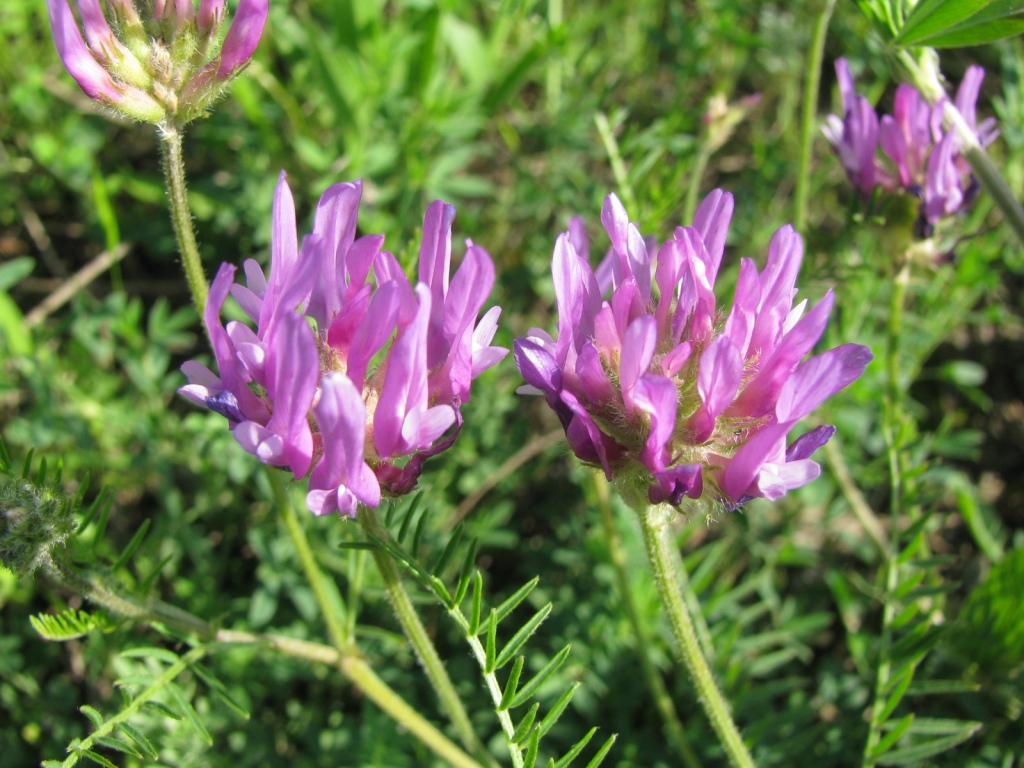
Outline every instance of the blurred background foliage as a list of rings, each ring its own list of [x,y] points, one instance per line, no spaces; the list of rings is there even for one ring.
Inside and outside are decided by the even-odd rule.
[[[494,256],[499,277],[492,300],[504,308],[499,341],[554,323],[549,263],[554,238],[575,212],[585,214],[598,251],[608,247],[597,221],[603,195],[617,190],[643,231],[663,240],[682,219],[688,196],[722,186],[737,197],[722,285],[733,283],[741,255],[763,260],[772,231],[791,220],[807,49],[821,2],[492,0],[273,0],[267,31],[251,68],[209,118],[192,125],[185,140],[191,199],[208,274],[221,262],[268,258],[272,193],[279,171],[286,170],[307,232],[316,198],[330,183],[364,178],[360,231],[386,233],[388,248],[412,264],[424,207],[438,196],[457,205],[456,239],[471,238]],[[112,560],[145,520],[152,527],[122,577],[136,583],[153,574],[152,593],[226,627],[278,630],[315,639],[325,635],[290,541],[282,533],[255,461],[237,446],[219,415],[198,412],[175,395],[181,361],[210,358],[181,274],[165,206],[157,141],[148,129],[111,120],[82,95],[56,59],[42,0],[0,3],[0,427],[12,453],[63,456],[69,489],[88,474],[114,492],[103,551]],[[983,195],[935,259],[914,268],[903,344],[902,383],[910,392],[903,430],[910,470],[909,504],[927,513],[923,531],[934,592],[920,608],[931,625],[948,627],[897,714],[976,720],[982,730],[934,765],[1013,767],[1023,756],[1020,587],[1024,521],[1024,254]],[[827,467],[822,479],[776,504],[756,502],[713,521],[680,519],[678,539],[721,680],[760,765],[852,765],[863,747],[881,611],[874,583],[880,556],[850,511],[850,498]],[[607,765],[677,766],[642,678],[597,508],[603,496],[590,470],[575,466],[563,444],[546,437],[558,424],[538,403],[513,394],[519,378],[508,361],[477,382],[456,447],[429,463],[420,484],[431,514],[423,547],[440,552],[454,516],[465,517],[494,601],[539,574],[531,604],[556,606],[530,647],[526,669],[536,669],[566,642],[573,652],[559,679],[584,683],[550,740],[564,752],[592,724],[620,735]],[[208,661],[253,716],[246,722],[199,688],[193,702],[214,738],[213,748],[173,720],[154,715],[138,724],[160,746],[163,765],[421,766],[434,758],[330,670],[236,648]],[[79,705],[116,711],[117,648],[154,641],[145,629],[123,625],[62,644],[41,641],[27,616],[80,600],[47,585],[0,572],[0,754],[10,767],[62,756],[66,744],[89,729]],[[802,295],[814,300],[837,285],[837,306],[823,346],[855,341],[883,349],[893,255],[907,237],[896,209],[865,211],[820,135],[815,144]],[[310,520],[318,554],[343,589],[362,593],[357,635],[381,676],[436,723],[443,723],[434,696],[400,635],[365,553],[339,548],[356,530],[339,519]],[[858,486],[887,531],[888,480],[880,424],[885,379],[879,364],[817,416],[840,427],[831,464]],[[1018,40],[943,53],[943,70],[954,84],[971,62],[988,69],[978,109],[999,117],[1002,137],[991,150],[1019,198],[1024,188],[1024,45]],[[615,506],[641,616],[652,637],[650,649],[698,754],[712,766],[724,760],[672,649],[630,515]],[[819,114],[838,109],[831,61],[846,55],[870,99],[891,110],[896,71],[854,3],[839,2],[827,39]],[[478,672],[442,610],[424,596],[420,609],[478,726],[500,757],[502,744]],[[97,256],[124,247],[126,255],[59,309],[44,317],[32,309]],[[715,114],[755,94],[732,131],[714,135]],[[950,678],[964,684],[950,691],[926,683]]]

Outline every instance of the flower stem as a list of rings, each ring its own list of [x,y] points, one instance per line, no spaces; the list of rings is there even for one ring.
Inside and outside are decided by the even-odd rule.
[[[481,764],[464,752],[410,706],[375,674],[353,643],[349,643],[344,649],[274,634],[259,634],[229,630],[219,630],[211,624],[177,607],[161,601],[144,600],[131,594],[111,575],[93,570],[82,572],[57,552],[52,552],[40,566],[50,578],[112,612],[148,624],[159,624],[202,640],[225,644],[263,644],[284,655],[336,667],[372,701],[441,758],[457,768],[482,768]],[[194,660],[193,656],[215,649],[215,645],[210,647],[199,646],[182,660],[187,664]],[[135,701],[145,701],[142,696]]]
[[[180,128],[170,125],[161,125],[158,131],[164,148],[163,167],[171,213],[172,222],[189,288],[198,313],[202,317],[208,294],[208,285],[201,261],[192,223],[192,218],[188,203],[182,148],[182,134]]]
[[[296,513],[280,475],[279,470],[267,468],[267,475],[275,502],[278,508],[283,522],[296,548],[304,572],[311,587],[328,629],[328,633],[335,647],[344,655],[353,640],[347,631],[343,616],[339,615],[338,608],[345,609],[340,600],[334,600],[328,591],[327,584],[310,546],[303,527]]]
[[[881,730],[885,720],[886,699],[885,692],[889,686],[892,664],[893,624],[896,614],[895,593],[899,585],[898,563],[900,532],[899,520],[902,506],[902,479],[900,463],[900,449],[896,432],[900,414],[903,390],[900,380],[900,342],[903,330],[903,320],[910,266],[908,261],[902,267],[893,282],[887,333],[887,393],[882,428],[886,444],[890,478],[890,498],[891,538],[888,546],[882,575],[884,600],[881,633],[881,639],[869,728],[862,759],[862,768],[872,768],[880,755],[876,750],[881,740]]]
[[[672,570],[670,553],[667,540],[668,517],[664,508],[638,500],[633,505],[639,517],[645,545],[663,606],[668,614],[671,626],[689,674],[697,690],[702,705],[732,764],[738,768],[753,768],[754,763],[730,714],[728,705],[717,687],[708,664],[701,651],[693,625]]]
[[[402,583],[398,568],[390,554],[383,549],[374,548],[373,555],[396,616],[424,669],[426,674],[466,749],[482,758],[490,756],[476,735],[468,715],[454,686]],[[390,538],[389,533],[380,522],[374,509],[362,505],[358,513],[358,519],[371,537],[385,541]]]
[[[801,145],[795,193],[794,228],[806,237],[807,213],[810,185],[810,172],[824,45],[828,27],[835,5],[836,0],[827,0],[816,22],[810,49],[807,56],[807,77],[803,95],[804,99],[801,128]]]
[[[663,722],[668,737],[687,768],[699,768],[700,764],[690,744],[666,687],[648,652],[650,645],[648,633],[642,622],[629,582],[626,559],[613,511],[607,482],[603,476],[595,473],[594,477],[605,535],[609,550],[609,555],[616,572],[619,590],[636,641],[635,652],[639,657],[650,691]]]

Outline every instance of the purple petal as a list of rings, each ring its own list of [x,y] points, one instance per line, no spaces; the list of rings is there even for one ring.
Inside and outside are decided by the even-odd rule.
[[[728,229],[734,209],[734,199],[732,194],[724,192],[720,189],[715,189],[704,198],[694,216],[693,226],[703,241],[709,256],[710,280],[714,282],[723,256]]]
[[[380,503],[380,488],[375,476],[365,462],[365,448],[366,414],[365,405],[356,387],[345,375],[336,372],[325,375],[322,381],[320,400],[313,409],[323,440],[323,457],[310,476],[310,495],[306,501],[315,514],[324,514],[337,510],[350,515],[355,512],[343,489],[356,499],[374,508]]]
[[[589,402],[597,404],[609,403],[615,399],[616,395],[615,390],[608,378],[601,363],[600,356],[596,347],[592,342],[585,342],[576,361],[575,372],[579,380],[584,395]]]
[[[345,284],[346,266],[346,257],[354,241],[362,188],[361,180],[353,183],[339,183],[328,188],[321,197],[316,210],[313,233],[320,237],[317,246],[320,264],[319,275],[312,289],[305,312],[316,321],[318,328],[327,328],[340,310],[348,291]],[[303,250],[308,250],[305,242]]]
[[[294,313],[286,313],[279,321],[275,335],[268,340],[267,373],[267,393],[273,404],[273,412],[267,426],[268,430],[281,436],[285,442],[284,455],[295,476],[302,477],[308,472],[312,458],[312,437],[308,421],[308,414],[317,390],[320,366],[318,348],[313,332],[303,317]]]
[[[667,378],[652,374],[644,374],[637,383],[634,394],[636,407],[648,414],[650,421],[650,430],[640,457],[644,464],[651,472],[658,472],[664,469],[669,457],[665,449],[674,431],[676,419],[678,393],[674,384]]]
[[[864,345],[847,344],[828,351],[803,363],[785,383],[780,392],[775,409],[776,416],[780,422],[794,422],[808,415],[828,398],[851,383],[859,377],[873,358],[871,351]]]
[[[703,487],[701,464],[692,464],[688,465],[679,465],[670,469],[653,473],[656,482],[648,489],[648,499],[655,504],[667,502],[675,506],[681,505],[684,496],[696,499],[702,495]]]
[[[784,457],[782,450],[785,442],[785,437],[791,427],[788,423],[773,423],[762,428],[748,440],[730,460],[722,475],[720,483],[721,490],[734,502],[738,502],[747,492],[757,477],[762,466],[775,456]]]
[[[594,335],[594,317],[600,308],[600,296],[596,280],[588,265],[580,258],[572,244],[568,233],[564,233],[557,238],[552,261],[552,273],[559,316],[557,356],[559,363],[564,363],[571,347],[577,353],[583,341]]]
[[[424,217],[423,232],[419,264],[419,282],[429,287],[432,307],[429,326],[427,359],[429,367],[433,368],[442,362],[447,351],[443,329],[449,281],[451,252],[451,231],[456,213],[454,206],[435,199],[428,207]]]
[[[799,321],[781,341],[739,396],[732,411],[735,415],[743,415],[758,418],[769,413],[773,410],[780,391],[800,361],[811,349],[823,333],[834,299],[831,288],[819,303]],[[752,352],[758,351],[752,344]]]
[[[368,308],[359,317],[347,355],[347,374],[357,388],[361,390],[364,385],[367,367],[374,356],[382,349],[397,328],[402,303],[411,303],[415,300],[412,291],[407,284],[397,281],[392,281],[381,286],[373,296]],[[348,306],[353,306],[356,302],[350,302]],[[339,315],[339,321],[344,316]]]
[[[260,41],[269,10],[269,0],[240,0],[239,5],[220,51],[216,75],[217,80],[226,80],[251,59]],[[192,0],[188,0],[190,7]]]
[[[87,48],[76,20],[66,0],[46,0],[55,44],[59,55],[68,71],[87,95],[91,98],[109,104],[116,104],[122,100],[123,94],[111,77]]]
[[[637,382],[650,366],[657,342],[656,322],[654,316],[643,315],[634,320],[629,326],[624,335],[619,367],[619,375],[624,404],[627,415],[633,415],[633,389]]]
[[[570,240],[579,258],[589,265],[590,257],[589,239],[587,235],[584,221],[582,217],[577,215],[572,217],[569,222],[568,229]]]
[[[414,450],[403,438],[403,426],[410,412],[425,410],[427,403],[427,380],[426,347],[428,325],[431,313],[431,295],[428,287],[420,283],[415,290],[419,301],[414,319],[400,332],[388,356],[384,379],[374,418],[374,442],[380,457],[386,459]]]
[[[492,260],[482,248],[474,245],[468,249],[462,264],[454,276],[444,308],[443,323],[443,338],[438,346],[446,352],[446,357],[434,363],[443,362],[443,367],[439,373],[448,383],[442,382],[436,392],[442,402],[456,397],[460,402],[468,401],[473,372],[473,327],[477,317],[493,286],[495,273]],[[428,366],[433,367],[430,363],[428,352]]]
[[[727,336],[719,336],[705,349],[701,356],[698,369],[698,390],[703,404],[690,419],[687,426],[693,433],[693,443],[698,444],[706,442],[713,434],[717,417],[731,404],[737,393],[743,374],[743,359],[739,351]]]
[[[797,461],[807,459],[819,448],[825,445],[837,431],[833,425],[822,425],[799,437],[786,449],[786,462]]]

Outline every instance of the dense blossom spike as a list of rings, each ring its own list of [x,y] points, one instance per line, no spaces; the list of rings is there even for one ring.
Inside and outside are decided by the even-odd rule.
[[[65,66],[89,97],[130,118],[156,124],[168,121],[180,126],[200,116],[221,95],[234,76],[250,61],[260,40],[269,10],[269,0],[242,0],[223,42],[219,35],[225,18],[224,0],[201,0],[197,14],[192,0],[160,0],[141,4],[138,10],[131,0],[107,0],[105,10],[101,0],[75,0],[81,19],[81,29],[68,0],[46,0],[55,44]]]
[[[804,360],[823,333],[833,300],[831,291],[808,312],[806,300],[794,306],[797,276],[803,252],[802,240],[792,227],[782,227],[773,237],[763,273],[749,260],[743,260],[732,309],[717,310],[714,289],[733,208],[733,196],[716,189],[700,205],[692,226],[676,228],[673,238],[654,248],[629,220],[619,198],[609,194],[600,216],[613,246],[595,274],[586,255],[591,250],[579,218],[556,241],[552,267],[559,316],[557,339],[536,328],[514,343],[515,362],[528,385],[520,391],[543,395],[560,419],[574,454],[626,487],[644,490],[650,502],[680,505],[684,498],[702,499],[734,507],[755,496],[775,499],[815,478],[821,469],[808,457],[834,434],[833,426],[817,427],[787,446],[786,437],[801,419],[859,376],[873,357],[866,347],[852,343]]]
[[[191,360],[181,367],[190,382],[178,391],[193,401],[225,416],[239,444],[266,464],[288,468],[297,479],[309,475],[308,507],[317,515],[336,512],[354,516],[359,503],[376,507],[384,495],[401,495],[413,489],[426,459],[451,447],[461,425],[461,405],[469,400],[471,380],[504,358],[508,350],[490,345],[501,309],[494,306],[476,321],[494,283],[494,266],[487,252],[470,241],[459,269],[449,282],[453,207],[437,200],[426,210],[419,284],[412,286],[393,255],[383,250],[383,235],[355,236],[362,182],[335,184],[321,196],[312,233],[299,246],[292,193],[282,172],[274,199],[270,274],[266,276],[255,260],[244,263],[246,285],[234,283],[235,267],[224,263],[212,284],[204,318],[220,375]],[[221,310],[230,292],[256,327],[238,322],[220,323]]]
[[[867,199],[877,186],[889,191],[903,189],[920,199],[919,217],[915,230],[920,237],[930,236],[936,223],[943,217],[954,214],[972,202],[980,189],[960,151],[960,141],[954,132],[943,130],[943,111],[947,102],[945,97],[933,106],[913,87],[905,84],[899,86],[895,95],[893,113],[879,118],[868,100],[856,93],[854,79],[845,60],[840,58],[835,64],[844,113],[842,117],[829,115],[823,130],[845,168],[852,184]],[[968,126],[975,131],[980,145],[987,146],[999,136],[994,117],[976,123],[976,103],[984,73],[982,67],[970,66],[964,76],[954,101]],[[877,152],[879,146],[895,168],[894,173],[883,163]]]

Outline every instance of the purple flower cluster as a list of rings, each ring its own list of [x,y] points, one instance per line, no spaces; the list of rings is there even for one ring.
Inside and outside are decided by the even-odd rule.
[[[476,321],[494,283],[494,266],[488,254],[469,240],[463,262],[449,283],[454,207],[437,200],[426,209],[417,285],[413,288],[395,257],[383,249],[383,235],[355,236],[362,182],[335,184],[319,200],[313,231],[298,244],[293,196],[282,173],[274,199],[270,276],[252,259],[245,262],[246,285],[234,284],[235,266],[223,264],[213,282],[204,316],[220,375],[192,360],[181,367],[190,382],[178,391],[196,403],[226,416],[239,443],[266,464],[289,468],[297,479],[309,475],[308,507],[317,515],[339,512],[353,517],[359,503],[377,507],[383,495],[401,495],[414,489],[425,459],[451,447],[461,424],[461,404],[469,401],[471,380],[503,358],[508,350],[491,346],[501,308],[493,307]],[[230,292],[256,325],[256,330],[241,322],[220,323],[221,308]]]
[[[221,93],[231,79],[249,62],[260,40],[269,10],[269,0],[240,0],[238,10],[222,44],[219,37],[225,16],[225,0],[201,0],[197,11],[192,0],[148,0],[140,14],[131,0],[106,0],[106,15],[102,0],[76,0],[82,23],[81,30],[67,0],[46,0],[56,47],[65,67],[89,97],[133,119],[153,123],[172,117],[182,124],[200,115]]]
[[[581,220],[577,216],[555,245],[552,269],[559,314],[557,340],[538,328],[514,342],[514,360],[529,386],[520,390],[542,394],[561,420],[573,452],[584,462],[598,466],[624,487],[645,490],[650,502],[679,505],[684,497],[721,501],[732,508],[755,496],[776,499],[816,478],[821,468],[808,457],[834,434],[834,426],[816,427],[787,446],[787,434],[826,399],[859,377],[873,356],[864,345],[844,345],[802,362],[822,334],[834,299],[831,291],[808,312],[806,300],[793,307],[803,248],[800,236],[788,225],[775,232],[764,271],[760,274],[752,260],[742,259],[733,307],[727,313],[717,309],[714,287],[733,210],[733,196],[716,189],[701,203],[692,226],[680,227],[661,245],[641,235],[614,194],[607,197],[600,216],[613,247],[594,273],[589,264],[589,243]]]
[[[844,111],[843,117],[830,115],[823,130],[845,168],[852,184],[867,198],[877,185],[889,191],[906,190],[921,200],[917,231],[922,236],[929,236],[935,224],[944,216],[951,215],[972,202],[979,188],[960,152],[959,139],[953,131],[943,132],[945,97],[933,106],[912,86],[902,84],[897,88],[892,115],[883,115],[880,119],[866,98],[856,93],[854,80],[845,59],[839,59],[835,64]],[[994,117],[976,124],[976,102],[985,73],[981,67],[971,66],[966,72],[957,92],[954,103],[970,128],[976,132],[980,144],[985,147],[998,136]],[[879,146],[893,166],[886,166],[877,153]]]

